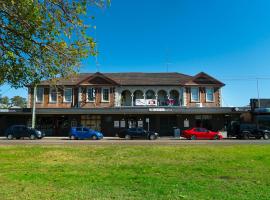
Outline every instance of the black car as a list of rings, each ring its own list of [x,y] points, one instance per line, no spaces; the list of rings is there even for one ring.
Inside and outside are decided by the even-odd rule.
[[[270,128],[265,127],[250,123],[233,123],[229,130],[228,131],[229,136],[235,137],[239,139],[248,139],[252,138],[259,139],[263,138],[267,140],[270,138]]]
[[[5,135],[9,140],[14,139],[14,138],[19,139],[24,137],[28,137],[33,140],[36,139],[40,139],[45,136],[41,131],[31,128],[28,127],[23,125],[13,125],[6,130]]]
[[[130,139],[137,138],[142,138],[146,139],[153,140],[157,139],[158,135],[159,134],[151,131],[147,131],[142,128],[128,128],[130,129],[126,129],[120,132],[118,135],[120,138],[124,138],[128,140]]]

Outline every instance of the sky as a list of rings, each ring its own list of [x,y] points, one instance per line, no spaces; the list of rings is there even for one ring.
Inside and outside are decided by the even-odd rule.
[[[89,8],[89,15],[95,16],[94,25],[96,25],[96,36],[99,54],[97,66],[94,58],[89,58],[82,61],[81,72],[167,72],[178,72],[191,75],[195,75],[202,71],[218,79],[226,84],[222,89],[222,100],[223,106],[245,106],[249,104],[249,98],[264,98],[270,98],[270,0],[264,0],[148,0],[112,0],[109,8],[103,9]],[[6,86],[1,86],[2,95],[11,97],[15,95],[28,96],[25,89],[16,90]]]

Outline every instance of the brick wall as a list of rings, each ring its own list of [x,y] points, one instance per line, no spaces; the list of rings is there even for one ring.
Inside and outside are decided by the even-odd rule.
[[[196,103],[202,103],[202,106],[205,107],[219,107],[221,106],[220,97],[220,89],[218,88],[214,88],[214,101],[212,102],[207,102],[206,100],[205,87],[199,87],[200,102],[192,102],[191,99],[191,90],[190,88],[186,88],[186,97],[187,107],[196,107]]]
[[[109,107],[113,107],[114,105],[115,98],[114,87],[108,87],[110,91],[109,96],[109,102],[102,102],[102,97],[101,93],[102,89],[101,87],[96,87],[95,90],[95,101],[93,102],[88,102],[86,98],[87,98],[86,91],[87,93],[86,87],[82,87],[81,94],[81,100],[80,107],[83,108],[100,108]]]

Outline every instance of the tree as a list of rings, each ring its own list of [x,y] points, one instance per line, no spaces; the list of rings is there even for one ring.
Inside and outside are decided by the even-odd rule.
[[[28,105],[27,104],[26,98],[24,98],[20,96],[13,96],[15,97],[11,98],[11,102],[12,106],[17,106],[23,108],[24,108]]]
[[[2,97],[0,99],[0,104],[2,104],[2,106],[8,107],[9,103],[9,98],[6,96]]]
[[[96,27],[89,24],[94,18],[89,15],[91,6],[106,7],[110,1],[106,0],[0,0],[0,83],[7,83],[16,88],[38,83],[42,80],[47,79],[54,80],[60,77],[68,77],[78,71],[81,59],[85,58],[90,55],[96,55],[95,47],[96,43],[92,37],[88,36],[87,32]]]

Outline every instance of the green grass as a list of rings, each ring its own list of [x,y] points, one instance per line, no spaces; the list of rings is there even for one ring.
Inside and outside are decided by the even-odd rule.
[[[257,145],[225,146],[215,145],[209,146],[127,146],[75,146],[70,147],[56,146],[8,146],[0,147],[0,199],[61,199],[65,200],[72,199],[170,199],[193,199],[197,200],[202,199],[252,199],[270,199],[270,145],[255,146]]]

